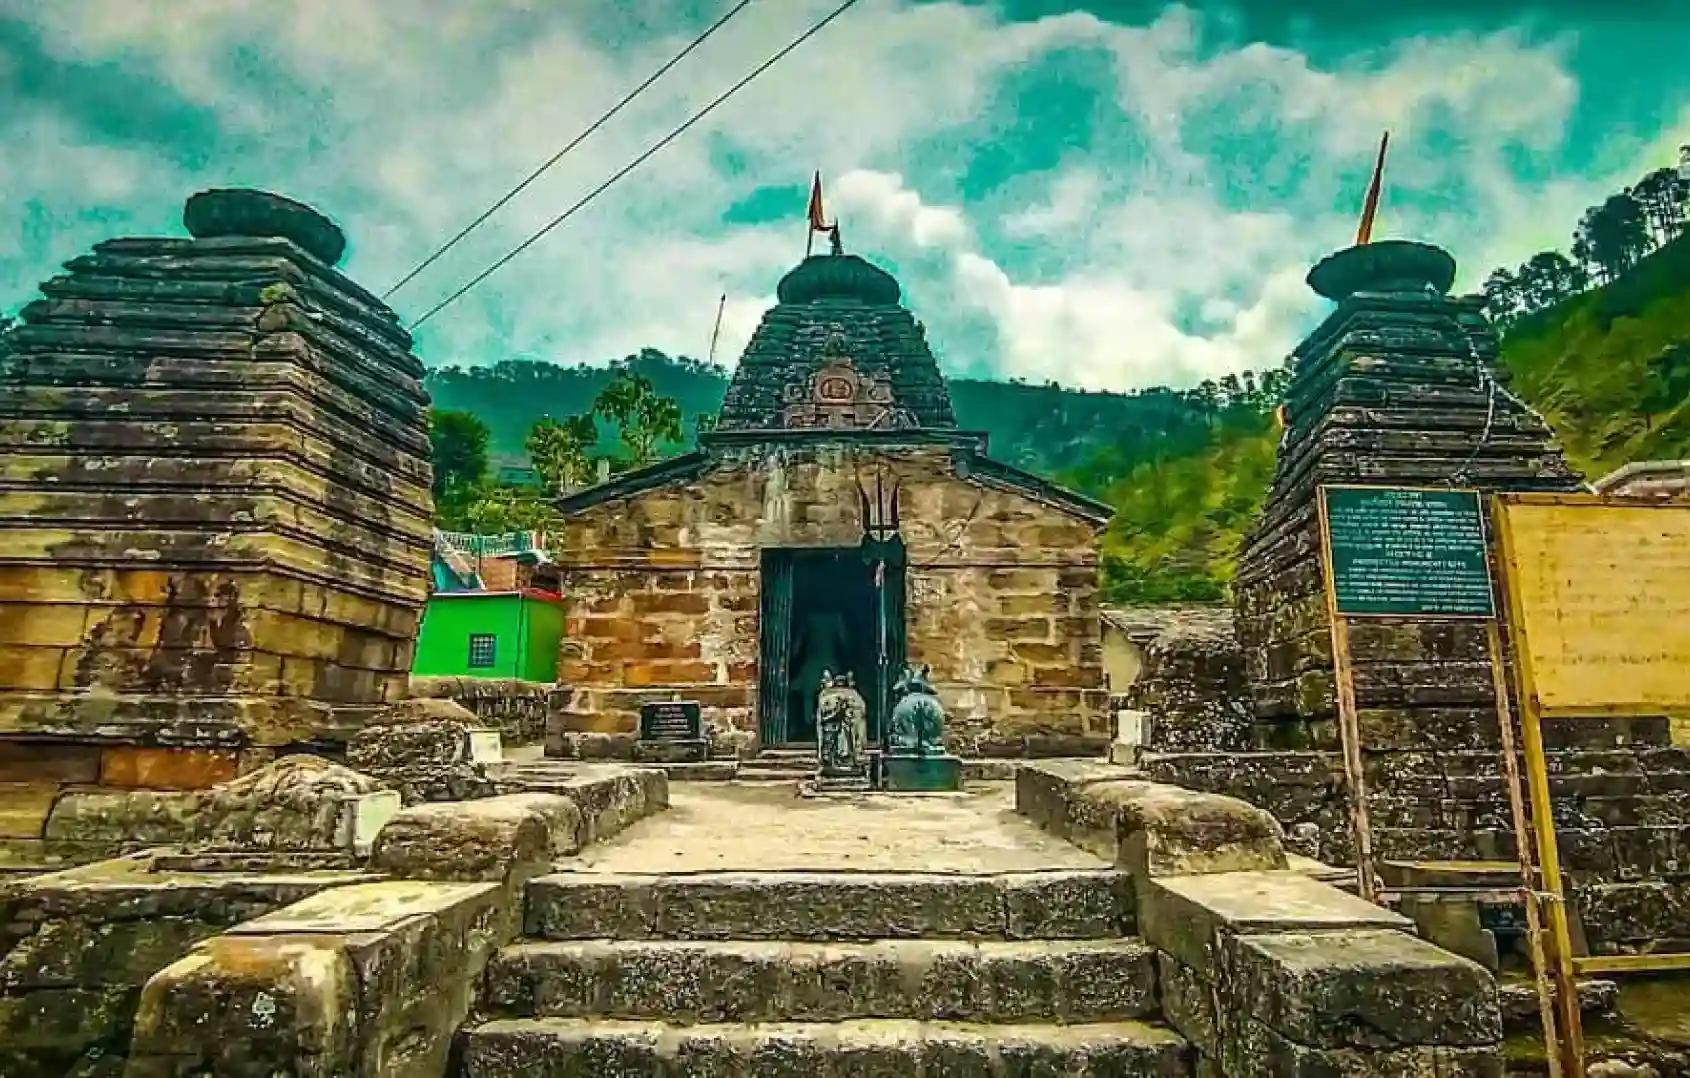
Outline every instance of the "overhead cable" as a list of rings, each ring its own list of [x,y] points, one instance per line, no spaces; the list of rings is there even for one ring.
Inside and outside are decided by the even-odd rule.
[[[579,200],[410,324],[409,329],[417,328],[470,291],[620,180],[664,148],[751,82],[814,36],[860,0],[845,0],[839,6],[738,81]]]
[[[384,301],[414,279],[524,190],[559,161],[588,138],[752,2],[754,0],[741,0],[729,10],[563,147],[461,229],[458,233],[414,267],[381,295]]]

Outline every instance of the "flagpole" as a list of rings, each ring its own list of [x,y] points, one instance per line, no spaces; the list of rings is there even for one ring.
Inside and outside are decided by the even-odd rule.
[[[1383,169],[1384,169],[1389,137],[1387,130],[1382,137],[1379,148],[1374,171],[1368,188],[1356,239],[1357,246],[1370,243],[1381,194]]]
[[[708,362],[713,363],[716,352],[725,306],[726,295],[724,291],[720,298],[710,342],[708,354]]]

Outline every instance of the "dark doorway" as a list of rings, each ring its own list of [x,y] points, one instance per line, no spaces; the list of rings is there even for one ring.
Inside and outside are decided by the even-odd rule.
[[[760,720],[763,745],[809,744],[815,740],[814,707],[822,671],[850,672],[868,704],[869,740],[878,742],[888,687],[904,657],[904,569],[902,556],[888,556],[886,544],[857,548],[773,549],[762,552],[762,584]]]

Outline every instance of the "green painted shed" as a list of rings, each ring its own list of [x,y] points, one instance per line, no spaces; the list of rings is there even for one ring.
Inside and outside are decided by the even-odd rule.
[[[418,676],[461,676],[516,679],[547,683],[556,681],[559,646],[564,624],[564,602],[554,593],[531,589],[505,592],[472,591],[435,593],[428,598],[411,672]]]

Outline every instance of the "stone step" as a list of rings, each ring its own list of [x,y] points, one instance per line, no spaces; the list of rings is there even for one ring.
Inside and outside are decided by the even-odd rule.
[[[890,939],[871,943],[824,943],[777,941],[625,941],[523,942],[498,952],[487,972],[489,1005],[505,1017],[648,1018],[677,1022],[832,1021],[877,1018],[987,1022],[1101,1022],[1144,1017],[1157,1011],[1151,950],[1139,939],[964,942]]]
[[[749,766],[767,765],[772,766],[783,766],[799,763],[810,763],[816,760],[817,754],[813,748],[802,748],[798,749],[766,749],[741,762]]]
[[[1014,939],[1065,938],[1115,938],[1133,935],[1134,906],[1131,877],[1112,869],[1080,869],[975,876],[905,873],[804,872],[792,873],[709,872],[683,876],[561,872],[528,881],[525,905],[526,936],[543,939],[767,939],[784,940],[949,938]]]
[[[761,783],[765,784],[786,783],[794,783],[813,778],[815,773],[813,769],[798,770],[794,769],[755,769],[747,770],[742,767],[734,777],[735,781],[742,783]]]
[[[1171,1078],[1193,1074],[1188,1042],[1171,1030],[1139,1022],[1074,1025],[1024,1025],[932,1024],[901,1020],[867,1020],[828,1024],[789,1024],[670,1026],[662,1023],[543,1018],[494,1020],[470,1029],[464,1039],[461,1078],[586,1078],[592,1076],[691,1078],[708,1074],[749,1078],[994,1078],[1047,1075],[1069,1078]]]
[[[1511,978],[1498,984],[1498,997],[1505,1031],[1511,1033],[1523,1031],[1535,1031],[1541,1036],[1542,1027],[1536,984]],[[1581,1014],[1586,1021],[1614,1015],[1618,997],[1618,983],[1611,980],[1586,978],[1578,980],[1576,985]]]

